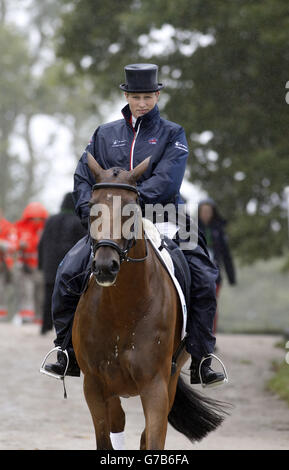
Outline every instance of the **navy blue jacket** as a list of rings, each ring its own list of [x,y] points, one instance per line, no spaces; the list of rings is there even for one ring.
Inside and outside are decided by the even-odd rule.
[[[98,127],[94,133],[92,138],[78,164],[74,176],[74,190],[73,194],[77,213],[84,222],[89,216],[88,202],[91,197],[91,189],[95,181],[87,163],[87,150],[93,155],[102,168],[120,167],[126,170],[132,169],[147,157],[151,156],[150,165],[138,182],[138,187],[140,194],[140,200],[142,207],[145,203],[154,204],[158,203],[162,204],[173,203],[178,204],[182,202],[179,192],[185,170],[188,154],[188,146],[183,128],[177,124],[161,118],[157,105],[149,112],[136,121],[135,127],[132,126],[132,119],[129,104],[122,109],[124,118]]]

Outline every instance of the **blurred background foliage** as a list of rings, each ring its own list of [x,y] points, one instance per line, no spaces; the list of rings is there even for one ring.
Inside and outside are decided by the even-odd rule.
[[[123,81],[123,68],[126,63],[149,61],[159,64],[161,79],[166,85],[162,111],[165,116],[180,123],[185,128],[191,151],[189,163],[191,181],[199,183],[215,200],[230,223],[229,230],[234,251],[246,262],[283,254],[288,244],[287,217],[283,191],[288,182],[289,168],[289,152],[287,135],[288,109],[285,100],[285,85],[288,79],[289,55],[289,25],[288,6],[285,0],[255,2],[250,0],[228,1],[174,0],[92,2],[88,0],[67,1],[63,3],[70,8],[64,15],[57,42],[58,55],[72,61],[78,73],[94,77],[95,93],[100,93],[110,100],[117,94],[116,85]],[[206,140],[199,138],[208,130]]]
[[[179,123],[185,128],[190,148],[188,180],[201,186],[217,203],[228,223],[227,230],[233,252],[243,264],[279,256],[288,270],[288,230],[287,207],[284,188],[289,185],[289,144],[287,133],[289,107],[285,100],[289,66],[289,18],[287,1],[214,0],[153,0],[106,0],[47,0],[43,3],[32,0],[1,0],[0,40],[2,53],[0,57],[1,158],[0,204],[7,216],[16,217],[29,199],[40,192],[51,164],[44,150],[40,155],[33,138],[33,119],[39,115],[47,115],[69,128],[72,137],[71,154],[77,160],[97,124],[109,120],[111,109],[115,112],[121,97],[118,85],[124,81],[124,66],[129,63],[150,62],[159,64],[160,79],[165,85],[160,104],[163,116]],[[28,19],[23,27],[13,24],[13,15],[17,17],[20,6]],[[19,152],[11,143],[17,136],[25,146],[25,152]],[[47,145],[51,145],[56,136],[53,132]]]

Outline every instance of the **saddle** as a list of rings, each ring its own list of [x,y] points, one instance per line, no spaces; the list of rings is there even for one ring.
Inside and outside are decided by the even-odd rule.
[[[191,276],[189,267],[187,261],[183,252],[179,247],[176,242],[172,240],[169,237],[163,236],[161,247],[159,248],[160,252],[163,248],[167,249],[172,259],[174,268],[174,274],[182,289],[186,302],[187,309],[189,309],[190,300],[190,296]]]
[[[191,276],[188,264],[182,251],[175,242],[165,235],[162,235],[158,229],[152,222],[144,218],[142,219],[145,234],[152,246],[159,259],[169,274],[176,288],[182,308],[183,317],[182,340],[185,339],[187,318],[187,312],[190,301],[190,296]]]

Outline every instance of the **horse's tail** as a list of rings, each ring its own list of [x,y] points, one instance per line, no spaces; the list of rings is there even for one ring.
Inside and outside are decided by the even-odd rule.
[[[210,432],[215,430],[224,421],[224,415],[229,414],[225,410],[226,404],[209,398],[198,393],[186,384],[181,377],[179,377],[176,392],[175,399],[171,410],[168,416],[168,421],[175,429],[183,434],[191,441],[198,441],[205,437]]]

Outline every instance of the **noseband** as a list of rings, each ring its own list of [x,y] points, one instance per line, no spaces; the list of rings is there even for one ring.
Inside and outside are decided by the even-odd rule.
[[[144,238],[145,242],[145,246],[146,252],[145,257],[141,258],[132,258],[127,255],[129,251],[136,243],[135,237],[131,237],[133,238],[129,239],[127,245],[125,249],[123,249],[115,242],[111,240],[107,239],[101,240],[94,244],[93,249],[93,253],[95,254],[97,249],[103,246],[107,246],[112,248],[116,250],[119,255],[121,264],[123,261],[132,262],[141,262],[145,260],[148,256],[147,245],[147,241],[145,236]],[[122,189],[126,190],[131,191],[137,194],[137,204],[139,204],[139,198],[140,194],[138,190],[135,186],[123,183],[98,183],[92,186],[92,190],[94,191],[98,189],[109,188],[118,189]]]

